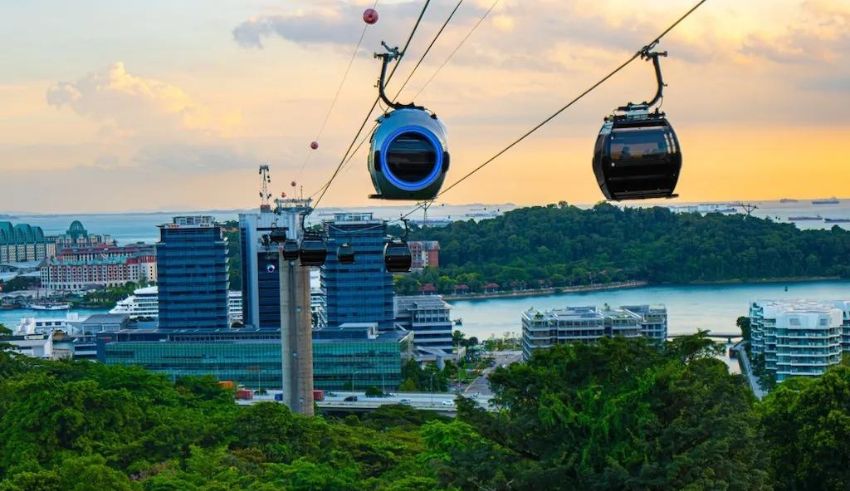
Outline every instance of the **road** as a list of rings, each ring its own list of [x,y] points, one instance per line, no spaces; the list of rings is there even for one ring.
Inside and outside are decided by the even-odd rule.
[[[493,393],[489,385],[489,375],[498,367],[507,366],[521,360],[522,355],[522,351],[500,351],[488,354],[493,357],[495,362],[493,366],[482,371],[481,375],[470,383],[463,392],[464,396],[468,397],[474,394],[479,394],[480,397],[492,397]]]
[[[317,402],[318,408],[333,409],[343,409],[364,410],[375,409],[384,405],[404,404],[416,409],[453,413],[456,411],[454,400],[456,395],[447,393],[394,393],[387,397],[366,397],[364,392],[352,392],[348,391],[330,392],[326,391],[324,400]],[[252,400],[236,400],[238,405],[250,405],[262,402],[275,402],[274,396],[282,391],[269,391],[266,395],[255,395]],[[484,395],[472,398],[481,406],[488,409],[491,397]],[[357,401],[345,401],[345,399],[354,395]]]

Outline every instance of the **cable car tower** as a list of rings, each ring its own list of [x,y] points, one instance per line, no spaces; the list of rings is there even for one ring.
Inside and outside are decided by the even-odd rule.
[[[260,193],[261,203],[260,208],[261,212],[271,212],[271,207],[268,200],[272,197],[267,186],[271,183],[270,175],[270,169],[268,165],[264,164],[259,166],[259,174],[261,177],[261,188]]]

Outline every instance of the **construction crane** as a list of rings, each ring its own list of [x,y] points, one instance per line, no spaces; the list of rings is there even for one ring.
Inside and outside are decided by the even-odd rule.
[[[261,198],[261,203],[260,207],[261,211],[271,211],[271,207],[269,201],[271,194],[267,188],[271,181],[270,176],[270,170],[268,165],[259,165],[259,174],[261,177],[261,189],[259,195]]]

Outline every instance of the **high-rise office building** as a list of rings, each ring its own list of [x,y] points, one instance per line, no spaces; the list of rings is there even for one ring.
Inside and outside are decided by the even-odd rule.
[[[280,294],[280,277],[278,251],[278,245],[264,239],[277,224],[278,216],[268,208],[261,208],[259,212],[239,214],[239,221],[241,248],[243,308],[243,320],[244,324],[264,329],[268,328],[279,329],[281,325]]]
[[[346,323],[377,323],[381,330],[393,329],[393,284],[392,275],[385,270],[383,252],[386,241],[386,225],[382,220],[374,219],[372,213],[335,213],[334,220],[324,222],[324,228],[328,238],[328,255],[327,260],[321,271],[321,284],[326,296],[326,316],[328,326],[336,327]],[[336,257],[337,247],[346,242],[352,245],[355,252],[355,262],[351,264],[340,264]]]
[[[221,229],[210,216],[174,217],[173,223],[160,226],[160,240],[157,244],[157,261],[159,292],[159,329],[213,329],[229,327],[228,316],[228,280],[227,245]]]

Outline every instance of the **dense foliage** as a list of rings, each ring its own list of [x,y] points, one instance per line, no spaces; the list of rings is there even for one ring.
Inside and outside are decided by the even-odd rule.
[[[40,278],[27,276],[17,276],[7,281],[0,280],[0,292],[10,293],[12,292],[28,290],[37,288],[40,286],[41,282]]]
[[[794,226],[742,215],[698,214],[675,214],[664,208],[619,208],[606,203],[585,210],[563,204],[517,209],[492,220],[456,222],[444,228],[415,230],[410,237],[417,240],[438,240],[441,246],[439,271],[430,271],[400,279],[397,286],[401,292],[409,293],[426,283],[433,283],[440,292],[452,292],[456,285],[465,284],[473,291],[482,291],[487,283],[497,283],[501,289],[552,287],[637,280],[658,283],[680,283],[814,277],[850,277],[850,232],[841,229],[802,231]]]
[[[371,414],[337,418],[295,416],[280,404],[261,403],[248,407],[235,406],[232,394],[208,379],[183,379],[176,382],[140,369],[81,362],[48,362],[22,358],[0,348],[0,491],[49,490],[337,490],[360,489],[392,490],[745,489],[847,489],[850,473],[850,366],[836,367],[819,379],[785,381],[761,403],[756,403],[740,376],[728,374],[724,364],[713,357],[716,347],[703,337],[679,338],[660,348],[643,340],[609,339],[594,345],[570,345],[536,353],[530,362],[496,369],[491,379],[500,410],[488,413],[459,398],[459,418],[450,420],[401,406],[387,406]]]

